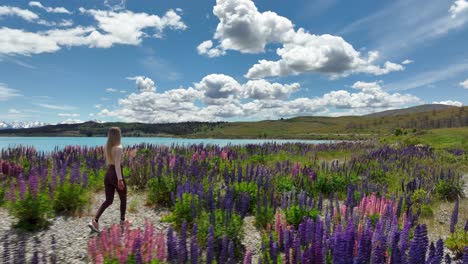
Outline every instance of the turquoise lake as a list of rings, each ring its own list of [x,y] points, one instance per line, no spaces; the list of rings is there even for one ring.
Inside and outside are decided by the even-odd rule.
[[[280,144],[282,143],[297,142],[312,144],[327,143],[337,142],[333,140],[315,140],[273,139],[195,139],[181,138],[159,137],[122,137],[122,145],[131,145],[145,143],[170,146],[173,145],[209,144],[214,145],[225,146],[230,144],[233,145],[258,144],[274,142]],[[23,146],[33,146],[39,151],[51,151],[55,148],[62,148],[68,145],[95,146],[104,145],[107,138],[103,137],[0,137],[0,149],[22,145]]]

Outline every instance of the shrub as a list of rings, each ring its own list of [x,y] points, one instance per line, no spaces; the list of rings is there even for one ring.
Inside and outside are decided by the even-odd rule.
[[[457,259],[460,259],[462,256],[464,247],[468,245],[468,232],[464,230],[457,230],[459,231],[453,233],[446,239],[445,243],[448,249],[453,252]]]
[[[462,191],[460,187],[460,186],[453,182],[448,182],[444,180],[440,180],[438,184],[436,186],[436,193],[439,198],[444,200],[453,201],[462,196]]]
[[[82,212],[85,207],[88,203],[89,199],[89,195],[86,189],[82,188],[82,186],[77,184],[72,184],[67,182],[63,185],[57,187],[55,195],[53,202],[53,208],[55,212],[60,213],[71,214],[78,213]]]
[[[279,193],[288,192],[292,190],[293,185],[293,181],[291,177],[289,176],[285,176],[287,177],[279,177],[276,181],[276,188],[278,192]]]
[[[53,212],[50,200],[49,201],[48,195],[41,193],[37,194],[35,197],[28,192],[25,195],[24,199],[18,199],[13,202],[10,202],[9,208],[12,215],[16,217],[18,221],[15,225],[15,227],[29,231],[33,231],[41,229],[47,227],[49,224],[48,217],[50,217]]]
[[[211,219],[214,215],[214,231],[215,239],[221,238],[226,235],[230,240],[233,240],[236,244],[241,243],[244,236],[243,227],[243,221],[240,216],[240,215],[234,212],[227,212],[220,209],[216,209],[213,213],[205,212],[204,211],[197,222],[198,230],[198,240],[201,246],[206,246],[209,227],[213,220]]]
[[[184,193],[181,198],[177,199],[172,213],[164,218],[163,220],[174,224],[176,230],[180,230],[180,228],[185,221],[190,229],[194,221],[200,213],[201,208],[199,198],[197,195],[193,195],[189,193]]]
[[[149,181],[149,190],[147,199],[150,205],[159,206],[169,207],[171,204],[171,194],[175,189],[175,184],[172,180],[167,177],[162,176],[160,177],[154,178]]]
[[[296,205],[293,205],[285,210],[285,214],[286,220],[289,225],[293,225],[297,228],[299,224],[303,221],[304,217],[316,219],[316,217],[321,213],[316,209],[309,210],[304,207],[300,207]]]
[[[271,224],[274,217],[274,211],[271,207],[267,205],[268,206],[261,206],[256,208],[255,213],[255,225],[256,227],[265,229],[270,222]]]

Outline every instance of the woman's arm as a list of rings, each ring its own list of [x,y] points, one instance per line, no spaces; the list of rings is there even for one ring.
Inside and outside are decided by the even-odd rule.
[[[117,177],[119,181],[123,179],[121,168],[122,154],[123,152],[121,147],[115,147],[114,150],[114,161],[116,173]]]

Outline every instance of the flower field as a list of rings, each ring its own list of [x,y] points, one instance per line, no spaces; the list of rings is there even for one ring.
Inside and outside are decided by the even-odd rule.
[[[163,209],[170,212],[162,218],[170,227],[164,230],[157,230],[152,219],[146,219],[143,227],[130,224],[107,226],[101,234],[89,234],[87,262],[97,263],[361,263],[468,263],[468,226],[463,175],[467,173],[468,153],[459,149],[436,149],[420,145],[387,145],[372,141],[312,145],[299,143],[234,146],[198,145],[169,147],[144,144],[125,147],[124,174],[132,192],[144,194],[146,210]],[[16,221],[11,228],[32,234],[48,228],[52,219],[57,216],[77,217],[87,209],[93,196],[102,191],[106,167],[102,148],[68,147],[44,154],[26,146],[1,150],[0,204]],[[58,263],[55,248],[62,241],[53,239],[46,253],[36,250],[27,256],[17,252],[9,252],[8,240],[3,240],[2,260],[8,263]],[[450,204],[450,217],[445,234],[432,234],[431,225],[426,224],[437,215],[436,206],[440,203]],[[246,218],[253,218],[256,231],[262,235],[257,246],[242,242],[251,234],[244,232]]]

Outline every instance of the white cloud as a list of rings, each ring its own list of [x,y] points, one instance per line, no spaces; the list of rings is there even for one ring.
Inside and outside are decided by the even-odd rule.
[[[126,7],[126,0],[104,0],[104,4],[113,11],[117,11],[124,10]]]
[[[211,58],[221,56],[226,54],[226,51],[218,47],[214,48],[213,47],[213,43],[211,40],[207,40],[198,45],[197,48],[198,54],[203,55],[205,55]]]
[[[219,41],[219,45],[213,48],[213,42],[208,40],[200,44],[197,48],[199,53],[212,57],[223,55],[227,50],[234,50],[244,53],[263,53],[267,44],[276,43],[283,45],[275,51],[281,59],[276,61],[261,60],[251,68],[245,76],[249,78],[261,78],[271,76],[295,75],[310,72],[319,72],[331,74],[335,77],[356,73],[367,73],[377,75],[386,74],[393,71],[400,71],[404,69],[402,65],[386,61],[383,67],[374,64],[378,56],[378,52],[368,52],[368,58],[364,58],[347,42],[338,36],[326,35],[314,35],[301,28],[295,30],[292,22],[287,18],[270,11],[260,13],[252,0],[218,0],[212,11],[220,20],[213,38]]]
[[[73,124],[84,123],[84,121],[83,120],[75,119],[68,119],[64,120],[58,124]]]
[[[204,77],[200,82],[195,84],[195,88],[203,92],[204,96],[205,102],[209,104],[223,104],[234,99],[239,98],[241,91],[242,87],[236,80],[229,76],[222,74],[211,74]]]
[[[81,115],[77,113],[58,113],[57,115],[61,117],[78,117]]]
[[[414,61],[409,59],[405,59],[401,64],[405,65],[413,63]]]
[[[91,15],[98,23],[98,27],[90,26],[85,27],[79,26],[73,28],[46,30],[48,31],[29,32],[19,29],[13,29],[5,27],[0,28],[0,54],[16,54],[27,55],[59,51],[62,47],[85,46],[96,48],[109,48],[116,44],[137,45],[141,43],[143,38],[151,35],[142,30],[150,29],[154,32],[153,37],[160,37],[164,29],[169,28],[175,30],[184,30],[186,27],[181,18],[175,11],[170,10],[162,17],[145,13],[134,13],[130,11],[118,12],[98,10],[80,8],[80,12]],[[71,22],[62,21],[62,25],[67,26]],[[41,21],[46,24],[54,22]]]
[[[449,10],[449,11],[452,15],[452,18],[456,18],[459,15],[467,11],[468,11],[468,2],[465,0],[456,0],[452,5]]]
[[[463,103],[458,101],[448,100],[444,101],[434,101],[433,104],[441,104],[455,106],[459,107],[463,106]]]
[[[47,7],[43,6],[40,2],[36,1],[31,1],[30,3],[29,1],[29,6],[33,7],[37,7],[44,10],[49,13],[58,13],[67,14],[71,14],[73,13],[63,7]]]
[[[468,78],[464,81],[459,83],[460,86],[466,89],[468,89]]]
[[[74,110],[77,108],[73,106],[63,105],[56,105],[44,103],[41,103],[37,105],[40,106],[44,108],[55,110],[61,110],[65,111],[70,110]]]
[[[17,16],[22,18],[30,22],[35,20],[39,18],[39,16],[31,11],[30,10],[22,9],[17,7],[5,6],[0,6],[0,19],[4,16]]]
[[[296,91],[300,88],[298,83],[287,84],[271,83],[264,80],[251,80],[246,83],[241,84],[231,77],[223,74],[211,74],[206,76],[199,82],[194,84],[194,88],[178,88],[159,93],[152,91],[138,91],[118,100],[118,109],[102,109],[98,114],[99,116],[112,117],[127,121],[148,122],[146,123],[193,121],[211,121],[224,120],[233,118],[256,119],[287,117],[302,115],[327,114],[333,114],[333,109],[343,112],[367,113],[377,110],[383,110],[423,102],[418,98],[410,94],[390,93],[383,90],[379,82],[368,83],[364,82],[356,82],[351,86],[358,92],[350,92],[343,90],[331,91],[319,97],[289,99],[290,94]]]
[[[16,109],[12,108],[8,110],[8,113],[11,114],[19,114],[22,112]]]
[[[69,19],[63,19],[59,22],[51,21],[42,20],[42,19],[37,21],[37,24],[52,27],[69,27],[73,25],[73,21]]]
[[[5,101],[10,99],[16,97],[22,96],[22,94],[17,90],[9,88],[8,87],[6,84],[0,83],[0,101]]]
[[[112,88],[106,88],[105,91],[109,93],[117,92],[119,90]]]
[[[281,99],[283,100],[289,98],[290,94],[298,90],[300,87],[299,83],[285,84],[285,85],[278,83],[271,83],[263,79],[256,80],[251,80],[247,82],[247,83],[243,85],[243,92],[246,98],[259,99],[259,100],[270,99]]]
[[[136,76],[134,77],[127,77],[128,80],[135,80],[137,89],[141,92],[152,92],[156,90],[156,88],[155,84],[153,80],[147,77],[141,76]]]
[[[100,109],[102,106],[102,104],[94,104],[94,108]]]

